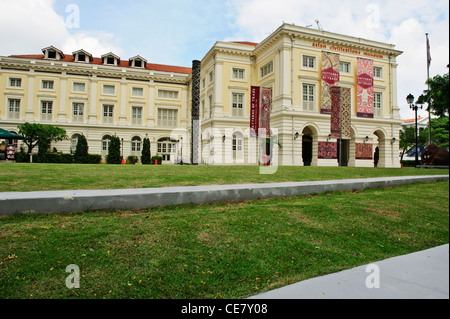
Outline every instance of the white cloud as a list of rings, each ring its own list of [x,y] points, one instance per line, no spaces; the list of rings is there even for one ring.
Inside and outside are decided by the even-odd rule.
[[[40,54],[40,49],[53,45],[66,53],[70,53],[74,51],[82,48],[95,55],[97,54],[101,55],[110,51],[120,54],[122,50],[112,42],[113,38],[112,34],[103,32],[92,32],[90,33],[71,28],[74,25],[68,25],[67,22],[74,22],[65,17],[58,15],[53,6],[55,1],[53,0],[15,0],[13,1],[1,0],[0,21],[0,39],[2,39],[2,45],[0,48],[0,55],[27,54]]]
[[[275,0],[231,0],[237,14],[234,25],[235,37],[240,39],[258,42],[263,40],[283,23],[292,23],[302,26],[310,25],[316,30],[315,20],[318,19],[323,28],[327,31],[389,43],[395,44],[397,49],[405,52],[398,59],[398,104],[401,109],[401,115],[405,117],[412,117],[405,99],[410,92],[417,97],[426,89],[425,82],[427,77],[426,58],[425,33],[429,32],[433,61],[430,71],[430,76],[447,73],[447,68],[449,52],[448,0],[436,0],[431,3],[422,1],[414,0],[406,2],[383,0],[355,0],[339,1]]]

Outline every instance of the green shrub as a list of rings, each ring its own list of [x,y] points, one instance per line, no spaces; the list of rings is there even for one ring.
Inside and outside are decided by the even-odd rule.
[[[128,156],[127,160],[127,164],[131,164],[133,165],[137,163],[138,161],[138,157],[136,156]]]
[[[162,165],[162,156],[156,155],[157,156],[152,156],[151,159],[151,164],[154,165],[156,160],[157,160],[158,164],[158,165]]]
[[[101,155],[95,154],[88,154],[88,163],[91,164],[100,164],[102,157]]]
[[[142,153],[141,160],[142,164],[150,164],[151,162],[150,144],[150,140],[148,138],[144,138],[143,143]]]

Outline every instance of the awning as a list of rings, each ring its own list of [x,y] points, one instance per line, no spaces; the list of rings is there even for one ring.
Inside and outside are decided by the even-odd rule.
[[[10,132],[6,130],[0,128],[0,139],[10,139],[23,140],[24,138],[24,137],[15,133]]]

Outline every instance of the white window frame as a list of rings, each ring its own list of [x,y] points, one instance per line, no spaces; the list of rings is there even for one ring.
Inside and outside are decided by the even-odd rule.
[[[136,98],[144,98],[144,87],[140,86],[132,86],[131,89],[131,97]],[[141,94],[136,94],[137,92],[141,92]]]
[[[10,89],[23,89],[23,77],[17,76],[9,76],[7,80],[7,88]],[[20,86],[17,86],[15,82],[19,80],[20,82]],[[12,80],[13,82],[14,80],[14,86],[13,84]]]
[[[72,102],[72,122],[77,123],[83,123],[84,121],[85,112],[86,108],[85,107],[85,103],[81,102]],[[82,114],[80,115],[79,108],[80,104],[82,107]],[[75,107],[75,106],[77,106],[76,110]]]
[[[245,93],[239,92],[231,92],[231,116],[240,118],[244,117],[245,113]]]
[[[378,118],[382,118],[383,116],[383,93],[381,92],[374,92],[374,103],[373,107],[374,117]],[[378,98],[379,96],[379,100],[378,102]]]
[[[102,89],[102,95],[115,96],[116,96],[116,85],[114,84],[103,84]],[[113,93],[106,92],[105,88],[113,88]]]
[[[168,108],[158,108],[157,113],[157,121],[158,127],[165,128],[177,128],[178,126],[179,114],[178,109]]]
[[[40,115],[41,121],[45,121],[50,122],[53,120],[54,106],[54,101],[52,100],[41,100],[40,103]]]
[[[231,70],[231,79],[234,81],[246,82],[246,69],[241,67],[232,67]]]
[[[273,60],[267,63],[260,68],[260,74],[259,72],[260,79],[267,77],[273,74],[274,70],[274,64]]]
[[[301,69],[304,70],[313,71],[317,71],[318,65],[318,60],[316,55],[312,54],[302,54],[301,57]],[[308,61],[307,65],[305,65],[305,59],[308,59]],[[311,60],[313,62],[313,66],[311,68],[310,64]]]
[[[21,111],[22,99],[17,97],[7,97],[7,118],[10,119],[15,120],[19,120]],[[14,101],[14,105],[11,105],[11,102]]]
[[[381,80],[385,79],[384,78],[384,72],[383,67],[375,65],[374,68],[374,79]],[[377,74],[376,70],[379,70],[379,75]]]
[[[73,81],[72,84],[72,93],[86,93],[86,90],[87,82],[83,81]],[[75,89],[79,86],[81,87],[82,84],[83,86],[83,91]]]
[[[302,110],[305,111],[309,112],[313,112],[317,110],[317,97],[318,85],[317,83],[303,82],[301,84],[301,100]],[[305,95],[305,86],[307,86],[307,90],[308,90],[307,94]],[[305,97],[306,95],[309,101],[305,101]],[[310,92],[311,86],[313,89],[313,93]],[[311,102],[311,98],[312,96],[313,100]]]
[[[158,89],[157,92],[157,98],[159,99],[166,100],[179,101],[180,99],[180,91],[176,89]],[[175,96],[170,96],[173,94]],[[166,95],[168,96],[165,96]]]
[[[114,124],[115,106],[114,104],[103,104],[102,107],[102,123],[105,124]],[[109,109],[106,109],[107,108]]]
[[[340,61],[340,65],[339,70],[340,70],[340,74],[347,75],[351,75],[352,73],[352,63],[348,61]],[[343,69],[343,66],[348,66],[348,70]]]
[[[41,79],[41,85],[40,87],[42,91],[49,91],[54,92],[55,90],[55,80],[47,79]],[[51,84],[52,87],[50,89],[48,86]],[[45,87],[46,85],[47,87]]]
[[[138,105],[132,105],[131,108],[131,124],[134,125],[142,125],[143,109],[143,107]],[[136,109],[136,113],[135,111]]]
[[[142,138],[138,136],[134,136],[131,140],[131,155],[134,156],[141,156],[142,146]]]

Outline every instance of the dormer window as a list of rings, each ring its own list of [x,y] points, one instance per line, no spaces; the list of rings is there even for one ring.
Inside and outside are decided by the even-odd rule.
[[[130,67],[139,68],[145,68],[147,61],[147,60],[139,56],[135,56],[137,57],[130,58],[129,63]]]
[[[93,60],[91,54],[83,50],[79,50],[72,53],[74,57],[74,61],[76,62],[80,62],[89,63]]]
[[[44,54],[44,58],[46,59],[59,60],[64,59],[65,56],[64,56],[63,52],[56,48],[52,46],[42,49],[42,51]]]
[[[103,64],[106,65],[111,65],[118,66],[120,61],[120,58],[116,55],[112,53],[109,53],[102,56]]]

